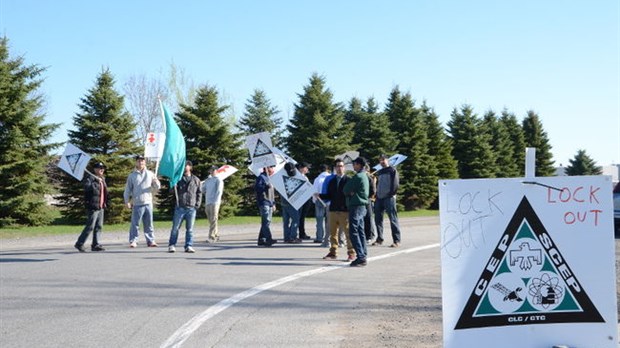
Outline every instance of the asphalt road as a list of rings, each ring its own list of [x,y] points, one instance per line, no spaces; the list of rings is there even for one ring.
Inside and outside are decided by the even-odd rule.
[[[222,241],[207,247],[205,230],[196,231],[196,254],[168,253],[165,247],[169,230],[155,231],[160,248],[146,248],[143,237],[138,249],[127,248],[127,232],[104,233],[105,252],[78,253],[72,246],[77,236],[0,241],[0,341],[3,347],[419,347],[442,347],[442,328],[439,235],[439,218],[402,218],[403,242],[401,248],[369,247],[369,265],[364,268],[350,268],[344,260],[347,251],[340,248],[339,261],[321,260],[328,250],[310,242],[299,244],[277,244],[272,248],[255,247],[258,226],[221,226]],[[274,236],[282,237],[281,226],[274,226]],[[306,224],[313,231],[311,218]],[[616,238],[617,256],[619,242]]]

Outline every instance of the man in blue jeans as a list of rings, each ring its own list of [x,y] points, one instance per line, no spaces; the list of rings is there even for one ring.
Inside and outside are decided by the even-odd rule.
[[[367,254],[366,241],[364,227],[364,217],[366,214],[366,207],[368,203],[369,191],[369,182],[364,168],[366,164],[366,160],[362,157],[357,157],[353,162],[353,167],[356,173],[344,184],[343,191],[346,198],[349,217],[349,234],[351,241],[356,253],[357,258],[351,262],[350,267],[362,267],[367,265]]]
[[[155,241],[153,223],[153,217],[152,190],[159,190],[161,186],[160,182],[155,174],[146,168],[145,156],[137,155],[135,158],[136,162],[134,171],[128,175],[123,196],[126,207],[132,210],[131,223],[129,233],[129,243],[130,248],[137,248],[139,226],[141,220],[142,222],[146,241],[148,247],[158,247]]]
[[[173,219],[173,223],[168,244],[168,252],[172,253],[176,251],[175,247],[177,242],[179,229],[182,222],[185,221],[186,230],[184,248],[186,253],[194,253],[193,244],[193,227],[195,220],[197,210],[201,204],[202,195],[200,179],[196,176],[192,174],[192,162],[188,160],[185,165],[184,174],[177,184],[173,187],[176,203]]]
[[[389,247],[398,247],[401,242],[401,235],[397,213],[396,204],[396,195],[399,185],[399,179],[398,172],[389,163],[389,156],[385,155],[381,155],[379,159],[382,168],[375,173],[377,179],[376,198],[374,207],[375,211],[375,219],[377,238],[372,245],[375,246],[382,245],[384,240],[383,233],[383,213],[387,213],[390,223],[393,242]]]
[[[256,195],[257,203],[261,219],[261,225],[257,242],[258,246],[263,246],[270,247],[278,241],[273,239],[270,227],[273,211],[275,206],[274,197],[274,188],[270,181],[270,176],[274,175],[275,167],[272,166],[264,168],[262,173],[257,178],[254,188]]]

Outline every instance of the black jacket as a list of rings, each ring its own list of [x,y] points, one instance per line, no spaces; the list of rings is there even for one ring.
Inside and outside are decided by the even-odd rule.
[[[103,185],[98,182],[100,181],[89,174],[84,180],[84,190],[85,204],[87,209],[92,210],[97,210],[106,208],[109,202],[109,193],[104,179]],[[104,199],[103,206],[100,205],[100,196],[102,188],[104,191]]]
[[[350,179],[345,175],[342,177],[338,186],[337,186],[337,178],[334,174],[328,183],[327,189],[327,193],[321,194],[319,195],[321,199],[328,200],[330,201],[329,211],[335,211],[344,212],[348,211],[346,203],[345,195],[343,191],[344,184]]]

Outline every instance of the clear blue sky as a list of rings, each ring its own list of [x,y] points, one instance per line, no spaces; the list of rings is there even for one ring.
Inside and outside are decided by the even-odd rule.
[[[0,0],[0,31],[9,38],[11,55],[23,55],[28,63],[48,67],[42,92],[48,97],[47,122],[64,123],[52,140],[65,141],[80,99],[86,95],[103,67],[109,67],[117,81],[117,91],[122,92],[122,84],[132,75],[162,76],[172,61],[198,84],[208,83],[217,87],[238,116],[242,115],[245,103],[256,88],[262,88],[286,121],[292,114],[294,106],[313,72],[323,75],[337,102],[347,102],[354,96],[364,99],[373,96],[383,106],[394,85],[411,94],[418,104],[425,100],[438,113],[445,126],[453,108],[469,103],[480,116],[490,109],[499,112],[505,107],[521,120],[530,109],[538,113],[548,134],[556,163],[565,165],[582,148],[600,165],[620,164],[620,6],[618,0],[568,1],[427,0],[379,1],[349,0],[278,1],[272,0],[88,1]]]

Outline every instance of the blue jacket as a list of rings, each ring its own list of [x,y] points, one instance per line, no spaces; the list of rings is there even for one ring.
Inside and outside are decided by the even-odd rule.
[[[269,178],[266,173],[262,172],[258,177],[255,184],[254,188],[256,195],[257,203],[259,206],[263,205],[267,205],[273,208],[274,202],[274,195],[273,188],[270,182]]]

